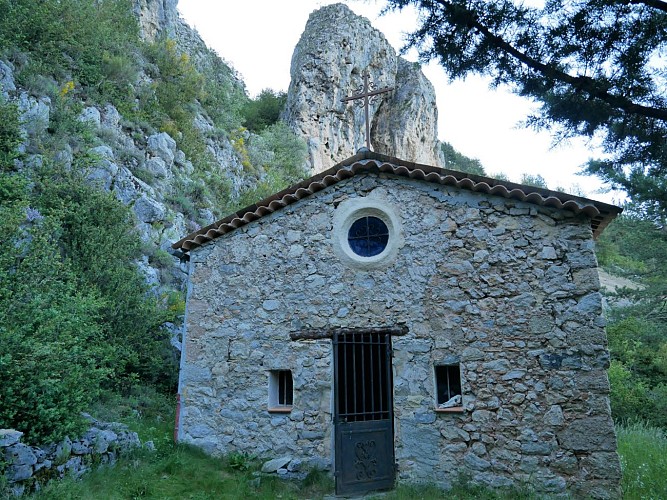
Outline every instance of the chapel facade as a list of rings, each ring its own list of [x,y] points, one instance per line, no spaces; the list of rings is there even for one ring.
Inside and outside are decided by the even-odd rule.
[[[364,151],[331,169],[211,225],[173,245],[189,254],[189,282],[179,385],[180,401],[178,439],[215,454],[243,452],[268,458],[289,456],[332,471],[340,494],[391,488],[396,481],[436,483],[446,488],[462,478],[494,487],[527,485],[539,492],[602,498],[618,496],[621,473],[609,403],[609,359],[593,239],[620,211],[618,207],[574,196],[408,162]]]

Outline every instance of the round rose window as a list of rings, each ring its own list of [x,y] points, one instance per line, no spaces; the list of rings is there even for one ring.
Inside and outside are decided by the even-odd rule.
[[[387,245],[389,238],[389,231],[387,226],[379,217],[367,216],[358,219],[352,223],[348,232],[348,243],[352,251],[356,254],[363,257],[372,257],[378,255],[383,252]]]

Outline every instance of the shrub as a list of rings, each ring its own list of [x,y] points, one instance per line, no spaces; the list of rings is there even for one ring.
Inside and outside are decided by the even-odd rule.
[[[37,2],[30,0],[0,0],[0,51],[21,52],[29,56],[16,75],[22,84],[35,75],[50,75],[58,81],[73,81],[84,89],[87,95],[98,102],[123,100],[126,96],[130,85],[136,79],[137,67],[136,47],[138,42],[138,23],[132,12],[132,3],[128,0],[48,0]]]
[[[276,92],[270,89],[264,89],[257,98],[247,101],[241,111],[243,118],[243,123],[246,128],[252,132],[256,133],[260,133],[269,126],[278,122],[281,113],[284,108],[287,98],[286,92]]]
[[[13,170],[13,160],[18,157],[18,147],[22,141],[20,125],[20,120],[18,108],[13,104],[5,102],[4,98],[0,94],[0,171]]]
[[[169,318],[159,307],[156,299],[148,293],[148,288],[133,263],[141,251],[140,239],[134,229],[131,212],[109,193],[98,190],[86,184],[79,173],[56,167],[46,167],[35,182],[36,203],[44,213],[59,220],[61,224],[59,243],[65,256],[70,260],[81,287],[95,292],[102,300],[99,319],[105,345],[109,350],[105,359],[111,379],[123,385],[135,379],[158,383],[169,379],[176,367],[162,364],[165,336],[158,326]]]
[[[622,482],[623,498],[665,498],[667,494],[667,438],[664,429],[655,428],[643,423],[636,422],[631,424],[617,427],[618,447],[623,475]]]
[[[154,94],[155,102],[144,102],[144,107],[148,105],[153,108],[145,111],[153,114],[153,120],[158,120],[158,128],[176,128],[176,132],[171,129],[170,134],[177,138],[177,133],[182,128],[190,125],[194,116],[194,102],[202,96],[203,77],[195,68],[188,55],[178,50],[176,42],[170,39],[165,38],[146,46],[146,55],[158,70],[151,75],[154,81]]]
[[[295,135],[282,121],[268,127],[258,136],[250,136],[250,145],[246,150],[246,159],[252,167],[253,171],[259,172],[259,180],[255,182],[253,188],[242,193],[238,203],[241,207],[249,205],[257,201],[282,190],[297,182],[303,180],[308,174],[306,163],[307,146],[303,140]]]
[[[27,442],[52,441],[80,430],[82,423],[80,414],[94,398],[105,371],[100,367],[101,351],[92,346],[99,346],[102,332],[98,322],[102,302],[94,292],[80,287],[69,262],[62,259],[57,241],[61,228],[56,219],[44,216],[36,209],[29,207],[25,185],[15,175],[0,176],[0,238],[11,250],[0,255],[0,366],[0,398],[3,408],[0,414],[0,427],[15,428],[25,433]]]

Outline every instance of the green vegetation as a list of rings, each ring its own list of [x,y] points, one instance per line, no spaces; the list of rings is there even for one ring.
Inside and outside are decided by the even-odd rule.
[[[252,132],[259,133],[269,126],[275,124],[278,120],[287,100],[287,96],[285,92],[276,92],[270,89],[264,89],[255,99],[247,101],[242,111],[244,118],[244,126]]]
[[[230,499],[253,498],[309,498],[320,497],[333,491],[333,483],[327,475],[317,470],[310,472],[303,482],[285,481],[276,477],[259,477],[255,475],[261,463],[254,458],[241,454],[234,454],[221,458],[212,458],[198,448],[172,443],[175,401],[149,388],[135,387],[126,397],[107,394],[95,404],[92,412],[95,417],[109,421],[123,421],[138,433],[142,442],[152,439],[156,448],[155,452],[140,450],[127,457],[122,458],[115,467],[99,469],[87,475],[81,480],[66,479],[52,484],[33,496],[38,499],[79,499],[84,498],[107,499],[148,498],[221,498]]]
[[[19,113],[16,105],[5,102],[1,94],[0,96],[0,172],[12,168],[14,159],[18,158],[18,148],[22,140],[20,126]]]
[[[247,206],[306,178],[308,173],[304,167],[307,153],[307,148],[305,142],[299,138],[282,122],[278,122],[264,129],[259,136],[252,136],[248,150],[248,160],[253,164],[261,166],[263,173],[253,188],[243,192],[238,202],[239,206]]]
[[[151,382],[166,389],[174,388],[176,367],[170,357],[164,334],[158,327],[165,321],[175,319],[173,313],[159,305],[132,264],[140,248],[129,210],[111,196],[88,185],[81,174],[50,165],[37,169],[29,185],[18,173],[5,173],[0,178],[0,239],[14,250],[0,255],[0,343],[3,347],[0,364],[3,382],[0,392],[4,410],[0,415],[0,427],[16,428],[25,432],[28,441],[55,440],[80,429],[80,414],[99,394],[101,388],[122,389],[136,381]]]
[[[288,481],[277,478],[257,475],[261,462],[248,454],[235,453],[221,458],[210,457],[197,448],[174,444],[172,440],[175,401],[149,388],[137,387],[124,397],[107,394],[93,406],[93,416],[110,421],[123,421],[139,434],[142,441],[153,440],[156,452],[139,451],[121,459],[115,467],[97,470],[78,480],[68,479],[53,483],[32,497],[39,499],[77,499],[82,498],[121,499],[142,497],[149,498],[283,498],[287,499],[320,498],[333,494],[333,481],[326,472],[311,470],[304,481]],[[664,431],[638,424],[616,427],[623,474],[622,485],[624,497],[630,499],[667,497],[667,437]],[[528,488],[494,489],[472,485],[464,478],[460,478],[446,494],[447,498],[500,500],[550,498],[537,495]],[[401,486],[376,498],[401,499],[443,499],[444,492],[432,484]]]
[[[119,393],[130,395],[138,383],[166,393],[174,391],[178,369],[162,323],[178,321],[184,310],[182,293],[150,290],[134,264],[143,252],[168,282],[173,257],[140,242],[132,212],[109,193],[93,187],[86,176],[102,160],[88,151],[104,142],[114,148],[115,156],[146,181],[156,181],[132,148],[125,147],[112,131],[98,130],[78,118],[84,106],[113,104],[122,115],[122,126],[140,146],[148,135],[162,130],[170,133],[193,166],[190,175],[177,175],[165,201],[188,217],[190,231],[203,224],[199,209],[208,208],[218,217],[240,204],[249,204],[304,177],[305,144],[277,120],[285,95],[267,91],[254,101],[247,99],[242,82],[226,64],[203,46],[196,63],[167,37],[148,43],[141,40],[132,0],[0,0],[0,57],[12,63],[17,84],[34,96],[50,98],[48,124],[31,125],[29,134],[24,138],[17,106],[0,98],[0,238],[7,250],[0,258],[0,387],[0,426],[22,430],[28,443],[39,443],[77,434],[83,424],[79,414],[97,400]],[[233,142],[244,165],[244,191],[238,199],[231,196],[231,182],[208,147],[211,140]],[[248,133],[240,126],[245,120],[259,135]]]
[[[441,149],[445,159],[445,166],[449,169],[483,176],[487,175],[484,168],[479,159],[468,157],[459,152],[448,142],[443,142],[441,145]]]
[[[138,26],[132,12],[131,0],[104,0],[96,1],[68,0],[35,2],[31,0],[0,0],[0,53],[10,58],[18,68],[17,76],[21,84],[39,93],[48,93],[54,89],[69,89],[85,99],[89,98],[100,102],[109,101],[116,103],[126,99],[139,70],[137,52]]]
[[[623,498],[630,500],[656,498],[667,498],[667,436],[664,429],[652,428],[642,424],[634,424],[617,427],[618,447],[623,475],[622,484]]]
[[[49,127],[30,136],[25,155],[17,105],[0,99],[0,239],[7,250],[0,255],[0,383],[0,426],[24,430],[27,443],[39,443],[77,434],[83,428],[79,412],[91,409],[98,418],[125,421],[157,445],[157,453],[137,452],[113,469],[94,472],[83,481],[54,484],[38,495],[47,498],[179,498],[193,492],[200,497],[302,498],[330,494],[333,486],[328,476],[315,470],[303,484],[256,477],[257,461],[251,456],[238,454],[219,459],[209,458],[196,449],[171,444],[176,366],[162,324],[184,314],[183,295],[176,291],[157,294],[146,286],[134,263],[143,252],[157,268],[168,270],[173,258],[162,250],[142,248],[131,212],[108,193],[93,188],[85,177],[100,160],[86,152],[100,143],[102,133],[77,119],[84,106],[111,103],[123,114],[123,126],[138,144],[155,131],[167,131],[192,163],[192,174],[176,178],[165,201],[186,215],[192,230],[203,224],[199,209],[210,208],[217,217],[303,180],[306,145],[278,120],[286,98],[283,93],[266,90],[250,101],[233,71],[216,57],[191,58],[166,37],[149,44],[140,40],[131,0],[0,0],[0,56],[13,64],[18,85],[35,95],[51,98]],[[610,271],[633,279],[640,288],[619,291],[609,315],[613,415],[618,422],[647,421],[649,425],[667,427],[667,309],[667,234],[650,206],[644,205],[609,226],[598,243],[599,262]],[[664,432],[636,424],[620,426],[619,441],[624,470],[624,490],[628,498],[664,497],[666,446]],[[243,167],[243,190],[233,199],[230,182],[208,148],[210,140],[230,140]],[[451,494],[460,498],[528,498],[526,491],[498,492],[457,485]],[[480,160],[466,158],[447,144],[442,146],[450,168],[485,175]],[[440,498],[442,493],[431,486],[399,487],[389,498]],[[541,176],[524,176],[520,182],[546,187]],[[143,159],[135,156],[127,161],[140,176]],[[72,162],[60,161],[63,151],[71,155]],[[18,170],[16,161],[31,165]]]
[[[600,265],[611,272],[632,279],[638,286],[632,289],[622,289],[610,298],[612,304],[622,301],[608,312],[608,334],[612,363],[609,373],[612,390],[612,413],[619,422],[642,420],[667,429],[667,334],[667,310],[664,305],[667,294],[667,231],[653,222],[638,217],[630,208],[630,214],[620,217],[606,229],[597,244],[597,253]]]

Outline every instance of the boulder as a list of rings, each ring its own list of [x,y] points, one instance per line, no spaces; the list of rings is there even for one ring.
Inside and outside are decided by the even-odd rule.
[[[26,92],[22,92],[19,97],[18,101],[18,105],[24,129],[29,137],[35,137],[45,133],[49,123],[51,99],[47,97],[42,97],[38,99],[29,96]]]
[[[0,447],[7,447],[19,442],[20,439],[23,434],[24,433],[13,429],[0,429]]]
[[[85,107],[81,112],[78,117],[79,121],[92,125],[96,127],[99,127],[101,123],[101,115],[98,109],[94,107]]]
[[[263,464],[261,471],[265,473],[270,473],[277,472],[279,469],[284,468],[292,461],[292,457],[287,456],[278,458],[267,461]]]
[[[167,166],[167,163],[160,157],[151,157],[145,162],[144,167],[157,181],[161,181],[167,179],[171,177],[171,172]]]
[[[153,188],[133,175],[131,171],[125,167],[121,167],[115,180],[114,185],[114,194],[119,201],[126,205],[130,204],[144,193],[151,195],[155,194]]]
[[[12,69],[8,64],[1,60],[0,61],[0,93],[6,98],[9,92],[14,92],[16,88],[14,81],[13,73]]]
[[[169,168],[173,165],[176,152],[176,141],[163,131],[162,133],[154,134],[148,137],[147,142],[147,148],[149,153],[162,159]]]
[[[37,458],[30,446],[21,443],[17,443],[5,448],[4,459],[9,463],[16,466],[25,465],[31,466],[37,463]]]
[[[114,129],[118,127],[120,123],[121,117],[118,111],[114,106],[110,104],[106,104],[104,108],[101,120],[101,124],[103,127],[110,128]]]
[[[152,223],[163,220],[165,216],[166,210],[165,206],[161,203],[143,194],[135,203],[134,208],[135,213],[139,221],[147,223]]]

